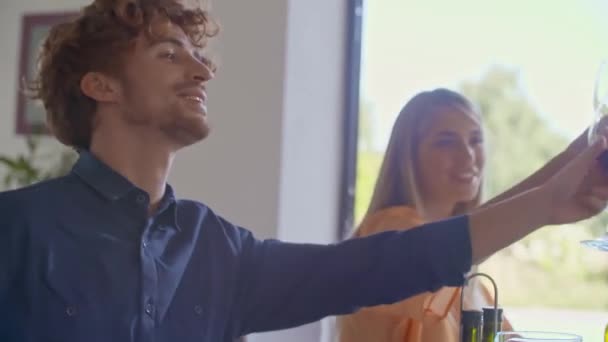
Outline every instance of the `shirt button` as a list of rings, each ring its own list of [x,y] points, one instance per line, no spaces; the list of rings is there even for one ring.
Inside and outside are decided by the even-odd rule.
[[[72,306],[68,306],[66,309],[66,314],[71,317],[72,316],[76,315],[76,308]]]
[[[143,240],[142,244],[143,248],[147,248],[148,246],[148,244],[146,240]]]
[[[145,309],[146,314],[150,315],[151,316],[153,312],[153,305],[151,303],[147,303],[149,304],[146,304]]]
[[[202,316],[203,311],[202,307],[200,305],[196,305],[194,308],[195,313],[200,316],[201,314]]]
[[[138,203],[143,204],[146,200],[146,199],[145,195],[141,194],[139,194],[136,199]]]

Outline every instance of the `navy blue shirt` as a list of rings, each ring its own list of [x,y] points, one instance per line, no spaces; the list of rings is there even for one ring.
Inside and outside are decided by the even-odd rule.
[[[147,194],[87,152],[83,152],[71,173],[64,177],[18,190],[0,193],[0,341],[28,341],[201,342],[233,341],[236,337],[250,333],[288,328],[317,320],[325,316],[350,313],[361,307],[395,302],[407,297],[444,286],[459,286],[471,265],[471,253],[467,217],[463,216],[404,232],[388,232],[331,245],[295,244],[271,240],[258,240],[247,230],[230,223],[199,202],[176,199],[169,185],[155,215],[148,215],[149,198]]]

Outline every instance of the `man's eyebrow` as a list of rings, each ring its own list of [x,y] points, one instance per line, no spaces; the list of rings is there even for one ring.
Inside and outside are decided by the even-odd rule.
[[[185,48],[185,44],[180,40],[176,38],[172,37],[161,37],[163,38],[159,38],[152,41],[150,45],[153,46],[160,44],[166,43],[170,43],[180,47]]]
[[[150,46],[154,46],[159,44],[168,43],[175,45],[181,48],[187,49],[186,45],[182,40],[172,37],[164,37],[156,39],[155,40],[151,42]],[[193,49],[192,53],[194,57],[198,60],[202,62],[206,62],[206,58],[202,56],[202,55],[198,49]]]

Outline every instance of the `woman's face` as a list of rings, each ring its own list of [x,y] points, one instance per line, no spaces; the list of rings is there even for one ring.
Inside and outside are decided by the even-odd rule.
[[[472,200],[476,197],[480,189],[483,169],[485,162],[484,144],[480,119],[476,113],[454,106],[449,107],[445,106],[438,109],[430,115],[428,120],[421,127],[418,151],[418,169],[421,185],[421,196],[424,201],[440,201],[451,205]]]

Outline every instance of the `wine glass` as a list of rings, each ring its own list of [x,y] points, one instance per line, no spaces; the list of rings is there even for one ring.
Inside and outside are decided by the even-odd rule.
[[[600,65],[595,82],[593,94],[593,116],[591,124],[588,131],[588,140],[591,145],[599,136],[599,131],[608,119],[608,60],[603,60]],[[585,246],[603,251],[608,251],[608,232],[603,235],[593,240],[585,240],[580,242]],[[597,159],[604,170],[608,171],[608,152],[603,152]],[[603,125],[599,125],[601,121]]]
[[[583,342],[582,337],[577,335],[571,334],[562,333],[546,332],[499,332],[495,338],[493,342]]]

